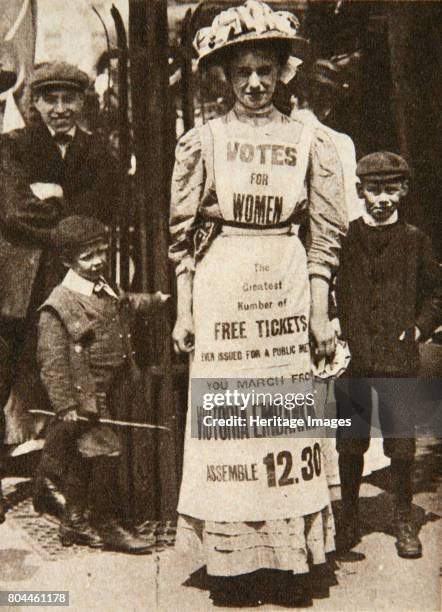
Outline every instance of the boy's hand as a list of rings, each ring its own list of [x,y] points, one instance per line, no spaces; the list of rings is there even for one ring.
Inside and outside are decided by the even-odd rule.
[[[133,310],[146,314],[157,311],[161,307],[170,299],[171,295],[162,293],[160,290],[155,293],[147,293],[143,292],[139,293],[133,293],[131,292],[127,294],[127,298]]]
[[[34,195],[41,200],[44,200],[52,197],[59,198],[63,198],[63,190],[61,186],[55,183],[51,183],[35,182],[30,185],[30,188]]]
[[[77,409],[73,409],[69,410],[64,414],[63,419],[64,422],[73,422],[78,420],[78,414],[76,410]]]
[[[174,349],[177,354],[181,352],[189,353],[194,350],[194,338],[195,334],[193,318],[191,315],[184,317],[179,317],[176,322],[172,335]]]

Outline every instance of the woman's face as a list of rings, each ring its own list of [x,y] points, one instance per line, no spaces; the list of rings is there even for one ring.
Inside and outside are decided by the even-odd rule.
[[[280,69],[276,53],[269,50],[249,49],[250,50],[239,51],[231,60],[228,67],[227,77],[230,82],[237,102],[246,109],[251,110],[258,110],[263,108],[271,103],[279,75]]]

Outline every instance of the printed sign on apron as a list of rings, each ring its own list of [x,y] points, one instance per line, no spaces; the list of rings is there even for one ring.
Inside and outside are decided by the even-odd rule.
[[[311,391],[308,327],[310,296],[305,250],[297,237],[290,234],[288,228],[270,228],[291,217],[303,186],[308,162],[311,135],[308,130],[291,134],[291,124],[286,124],[283,134],[269,126],[259,130],[239,123],[227,126],[218,119],[210,123],[214,144],[214,169],[217,195],[224,219],[243,224],[250,224],[253,228],[225,226],[197,267],[193,291],[193,311],[196,334],[190,384],[198,379],[238,379],[238,385],[254,385],[258,380],[262,390],[275,391],[274,385],[282,382],[303,381],[303,391]],[[192,434],[192,406],[188,408],[183,476],[178,511],[200,519],[219,521],[259,521],[301,516],[321,510],[329,501],[317,429],[309,427],[309,437],[277,437],[277,430],[271,426],[257,429],[249,422],[232,429],[230,436],[214,435],[203,429]],[[286,417],[294,416],[286,410]]]

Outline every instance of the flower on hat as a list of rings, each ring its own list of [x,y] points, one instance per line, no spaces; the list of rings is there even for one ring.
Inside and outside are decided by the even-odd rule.
[[[287,11],[274,11],[266,4],[258,0],[247,0],[244,5],[227,9],[215,17],[210,27],[201,28],[197,33],[193,43],[200,60],[227,46],[248,40],[261,40],[267,38],[293,40],[298,38],[299,20],[291,13]]]

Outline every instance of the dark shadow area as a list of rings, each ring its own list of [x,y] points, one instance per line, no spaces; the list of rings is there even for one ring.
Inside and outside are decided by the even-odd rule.
[[[183,584],[183,586],[194,588],[201,590],[209,590],[210,586],[210,579],[207,573],[206,567],[204,566],[191,574]]]
[[[211,593],[211,598],[216,602],[220,592],[224,590],[223,597],[223,606],[230,607],[245,608],[262,604],[272,604],[284,607],[297,608],[303,608],[312,606],[315,600],[329,598],[331,587],[339,585],[335,572],[339,569],[333,554],[328,556],[327,563],[313,566],[309,574],[293,575],[289,572],[262,569],[252,573],[231,578],[209,576],[205,567],[201,568],[193,573],[182,585]],[[244,598],[244,591],[250,592],[250,598]]]
[[[420,453],[416,458],[413,474],[413,493],[428,492],[436,492],[442,481],[442,440],[437,441],[427,438],[421,441]]]
[[[362,553],[351,550],[344,553],[335,553],[334,557],[336,561],[348,563],[357,563],[365,560],[366,556]],[[356,573],[356,567],[355,570],[346,573]]]
[[[32,485],[31,481],[26,481],[17,483],[9,490],[5,491],[6,505],[8,511],[30,497],[32,493]]]
[[[442,441],[434,438],[421,438],[417,440],[418,447],[412,473],[413,485],[413,494],[425,492],[437,492],[438,488],[442,482]],[[381,470],[376,471],[364,478],[364,482],[371,484],[388,492],[391,492],[391,487],[389,473],[389,466]]]
[[[25,477],[32,478],[40,460],[41,455],[41,451],[39,450],[14,457],[8,456],[5,459],[5,472],[7,477]]]

